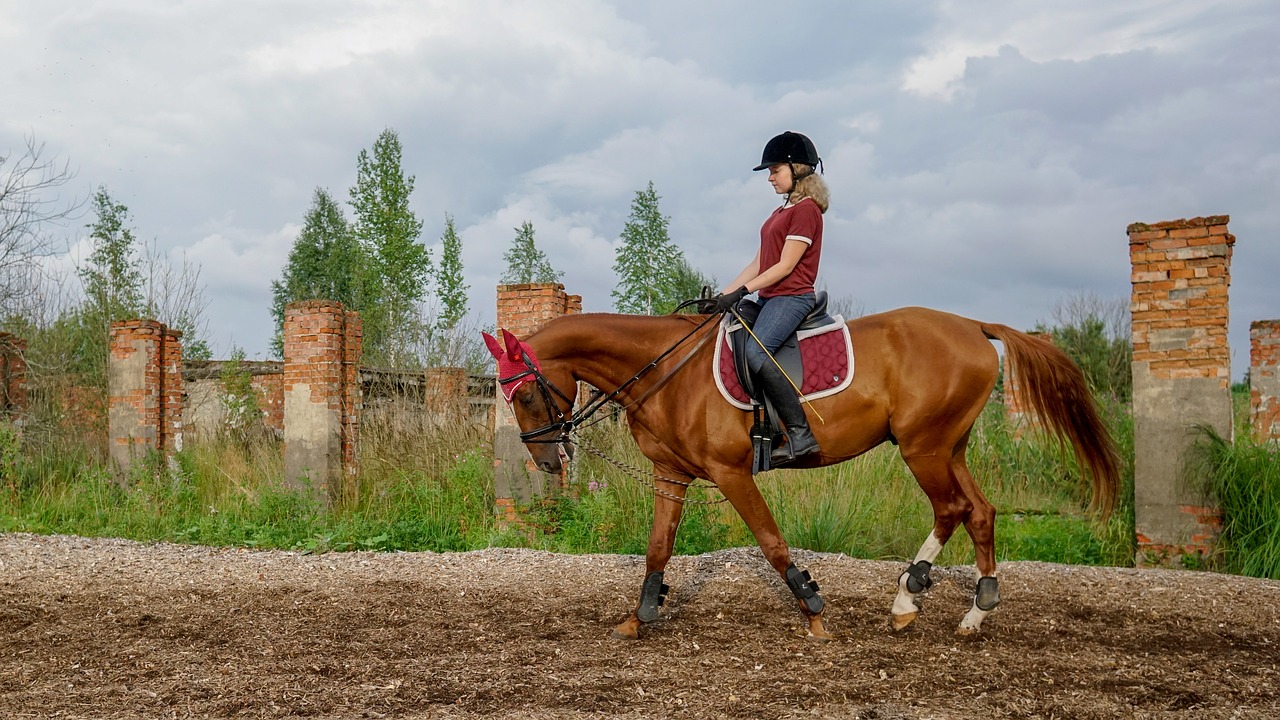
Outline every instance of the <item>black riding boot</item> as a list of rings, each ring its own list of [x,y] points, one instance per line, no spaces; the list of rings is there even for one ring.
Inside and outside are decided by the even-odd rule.
[[[779,368],[767,362],[756,375],[761,389],[772,403],[779,417],[786,426],[787,442],[775,449],[770,456],[771,465],[778,466],[789,463],[802,456],[818,452],[820,448],[809,427],[803,408],[794,388]]]

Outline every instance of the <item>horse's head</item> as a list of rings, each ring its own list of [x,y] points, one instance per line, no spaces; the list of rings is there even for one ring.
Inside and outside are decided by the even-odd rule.
[[[560,473],[565,462],[572,459],[574,450],[569,434],[569,424],[578,385],[566,369],[555,367],[544,368],[531,347],[506,330],[500,330],[501,342],[492,335],[482,333],[485,343],[497,362],[498,389],[511,408],[521,431],[520,437],[539,469],[549,473]]]

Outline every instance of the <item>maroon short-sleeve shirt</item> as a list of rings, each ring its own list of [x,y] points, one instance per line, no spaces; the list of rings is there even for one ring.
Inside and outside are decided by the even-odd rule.
[[[798,240],[809,245],[791,273],[773,286],[761,289],[759,294],[765,298],[783,295],[798,295],[814,292],[822,245],[823,220],[821,211],[816,202],[809,198],[805,198],[795,205],[783,206],[770,215],[761,228],[760,269],[762,271],[774,265],[781,259],[782,249],[788,240]]]

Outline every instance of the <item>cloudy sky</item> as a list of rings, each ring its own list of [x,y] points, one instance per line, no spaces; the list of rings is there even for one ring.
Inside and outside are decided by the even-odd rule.
[[[1126,303],[1130,289],[1126,225],[1226,213],[1237,242],[1232,270],[1231,340],[1236,378],[1248,367],[1248,322],[1280,317],[1280,5],[1269,0],[1210,1],[950,2],[539,1],[139,0],[0,0],[0,155],[34,137],[78,173],[64,193],[87,197],[98,185],[129,207],[135,232],[178,262],[198,262],[208,300],[208,335],[217,356],[242,347],[250,357],[268,355],[270,282],[279,276],[315,189],[323,186],[343,203],[355,178],[356,156],[389,127],[402,138],[405,172],[417,177],[413,205],[436,255],[446,212],[457,220],[476,321],[491,324],[502,256],[524,220],[587,311],[611,309],[614,253],[635,192],[654,182],[674,240],[697,269],[725,281],[754,254],[760,223],[777,202],[762,173],[751,173],[766,139],[785,129],[805,132],[817,143],[833,193],[821,272],[826,289],[868,312],[919,304],[1025,328],[1051,320],[1053,304],[1084,293]],[[65,264],[83,254],[83,220],[56,231]]]

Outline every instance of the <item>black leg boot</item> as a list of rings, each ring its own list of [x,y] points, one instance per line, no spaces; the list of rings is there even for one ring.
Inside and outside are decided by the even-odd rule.
[[[780,419],[786,426],[787,442],[774,450],[770,459],[771,465],[778,466],[789,463],[802,456],[819,452],[819,446],[811,432],[805,414],[795,390],[782,371],[769,362],[756,374],[761,389],[774,406]]]

